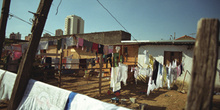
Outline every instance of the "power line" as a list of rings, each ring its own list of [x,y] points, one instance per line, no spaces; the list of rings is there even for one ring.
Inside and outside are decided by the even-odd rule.
[[[116,19],[116,17],[114,17],[112,13],[106,8],[105,7],[99,0],[97,0],[100,5],[111,15],[122,28],[127,32],[129,31]],[[136,41],[138,40],[131,34],[131,37]]]
[[[29,22],[15,15],[16,14],[9,13],[9,16],[12,17],[16,18],[30,25],[31,25],[33,24]],[[45,29],[44,30],[44,31],[49,33],[55,35],[55,34]]]
[[[127,32],[129,31],[116,19],[116,17],[114,17],[112,13],[106,8],[104,6],[99,0],[97,0],[100,5],[111,15],[122,28]],[[131,37],[138,43],[137,39],[131,34]],[[137,62],[142,68],[144,66],[142,65],[141,64]],[[145,50],[145,48],[141,47],[142,48]]]

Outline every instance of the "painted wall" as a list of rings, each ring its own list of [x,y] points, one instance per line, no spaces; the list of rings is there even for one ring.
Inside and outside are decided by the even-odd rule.
[[[146,46],[141,46],[139,47],[138,56],[138,63],[142,65],[143,67],[147,67],[146,63],[145,65],[144,62],[144,50],[148,50],[148,53],[152,55],[159,63],[163,64],[164,58],[164,51],[182,51],[182,61],[184,65],[183,67],[185,71],[182,72],[184,73],[176,80],[183,81],[185,74],[185,72],[187,69],[190,73],[191,74],[193,62],[193,48],[189,49],[187,45],[177,46],[179,45],[144,45]],[[217,54],[219,54],[218,58],[217,69],[216,75],[215,88],[220,88],[220,53]],[[185,82],[189,83],[191,79],[189,74],[187,73],[186,77]],[[219,53],[220,51],[220,50],[218,51]]]

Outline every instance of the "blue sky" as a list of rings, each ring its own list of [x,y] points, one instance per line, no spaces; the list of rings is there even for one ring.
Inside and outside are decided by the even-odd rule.
[[[133,36],[136,40],[168,40],[172,34],[173,35],[176,31],[176,37],[180,37],[184,35],[189,35],[193,37],[197,36],[189,34],[196,33],[197,29],[197,23],[200,18],[216,18],[220,19],[220,0],[99,0],[118,20]],[[83,18],[85,22],[84,31],[85,33],[98,32],[118,30],[124,30],[101,6],[96,0],[63,0],[58,10],[58,14],[56,16],[57,7],[60,1],[61,0],[53,0],[53,2],[46,22],[45,29],[51,32],[55,33],[55,29],[60,29],[64,30],[65,22],[65,17],[74,14]],[[11,0],[10,13],[11,13],[27,21],[34,17],[28,11],[36,12],[39,4],[40,0]],[[11,32],[20,32],[22,35],[22,39],[29,34],[31,29],[31,25],[25,23],[13,17],[9,17],[6,32],[7,38]],[[0,9],[2,6],[2,0],[0,0]]]

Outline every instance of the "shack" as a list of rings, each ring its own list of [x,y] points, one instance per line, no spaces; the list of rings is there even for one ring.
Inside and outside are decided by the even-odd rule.
[[[170,40],[164,41],[166,40],[154,41],[147,40],[137,41],[122,41],[122,43],[124,43],[139,47],[138,50],[138,63],[140,67],[146,68],[147,66],[144,62],[144,60],[145,56],[144,51],[147,51],[149,55],[152,55],[154,59],[158,61],[159,63],[163,65],[167,65],[173,61],[176,60],[178,65],[182,64],[183,66],[183,68],[182,75],[177,78],[177,81],[184,82],[185,82],[185,85],[189,84],[190,80],[193,62],[193,51],[195,43],[195,38],[193,38],[189,36],[183,36],[174,40]],[[220,71],[219,73],[220,67],[220,50],[218,50],[218,55],[219,53],[218,59],[215,84],[215,89],[216,89],[220,88]],[[219,45],[220,47],[220,42]]]

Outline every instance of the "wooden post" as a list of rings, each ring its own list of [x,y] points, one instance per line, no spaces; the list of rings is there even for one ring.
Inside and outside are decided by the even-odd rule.
[[[122,64],[124,61],[124,45],[122,45],[122,55],[121,53],[122,59]]]
[[[14,85],[13,91],[11,97],[8,108],[8,110],[16,110],[21,101],[27,86],[28,82],[30,78],[30,74],[32,69],[34,60],[37,50],[39,42],[40,41],[43,30],[47,17],[51,4],[53,0],[41,0],[38,9],[36,13],[34,22],[33,22],[31,39],[29,45],[29,46],[20,64],[17,75]]]
[[[137,62],[136,61],[137,59],[135,55],[135,67]]]
[[[1,61],[1,56],[2,52],[3,44],[5,40],[5,34],[7,22],[8,17],[9,13],[10,4],[11,0],[3,0],[2,8],[0,22],[0,59]]]
[[[201,19],[198,23],[197,31],[197,35],[195,44],[193,60],[193,65],[192,70],[191,81],[189,89],[186,107],[187,110],[211,110],[212,108],[212,103],[214,86],[216,73],[216,69],[218,53],[219,31],[219,20],[217,19]]]
[[[114,54],[112,54],[112,64],[113,62],[112,66],[115,67],[115,63]]]
[[[101,54],[100,57],[100,68],[99,81],[99,94],[101,94],[101,90],[102,78],[102,74],[103,60],[103,54]]]

